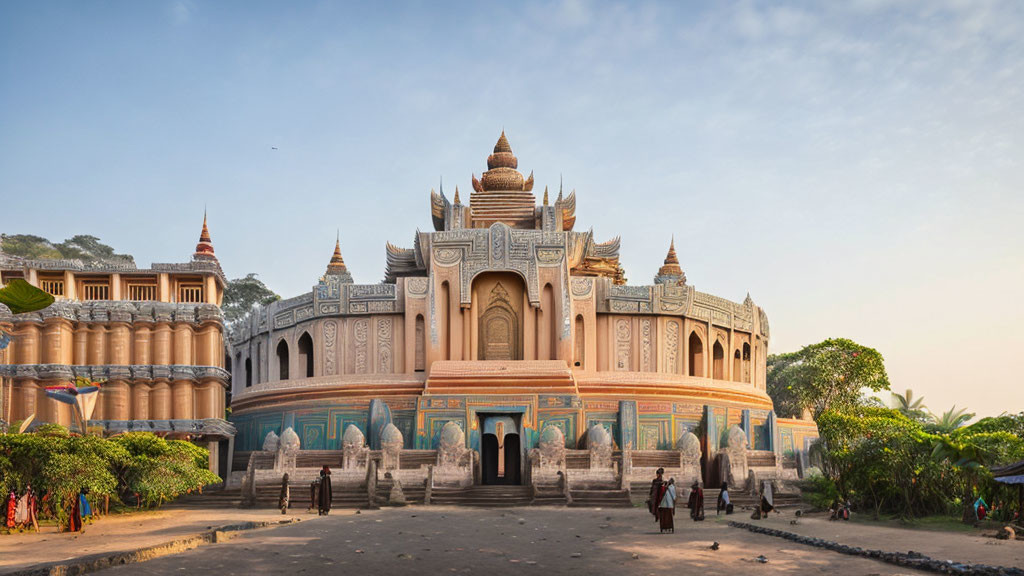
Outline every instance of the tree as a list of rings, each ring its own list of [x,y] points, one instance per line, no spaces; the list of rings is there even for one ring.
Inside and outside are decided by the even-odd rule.
[[[858,405],[862,389],[867,388],[875,392],[889,389],[889,383],[882,356],[877,350],[863,346],[847,339],[831,339],[804,347],[799,351],[776,356],[768,374],[768,390],[777,408],[781,407],[781,413],[794,415],[806,408],[811,409],[816,419],[824,411]]]
[[[77,259],[89,262],[112,260],[124,260],[135,261],[131,255],[116,253],[112,247],[101,242],[98,237],[90,235],[77,235],[59,243],[54,243],[43,237],[32,235],[5,235],[0,236],[0,250],[8,254],[29,259]]]
[[[280,296],[273,292],[261,281],[257,277],[256,273],[250,273],[244,277],[230,280],[225,288],[222,307],[226,321],[230,324],[242,318],[256,305],[269,303],[280,300]]]
[[[903,395],[892,391],[892,397],[895,404],[894,408],[912,419],[923,422],[928,419],[928,412],[923,402],[925,398],[921,397],[915,398],[912,390],[908,388]]]
[[[949,434],[963,426],[976,415],[973,413],[968,413],[964,408],[958,409],[954,406],[939,416],[933,413],[930,416],[931,423],[927,426],[930,431],[936,433]]]

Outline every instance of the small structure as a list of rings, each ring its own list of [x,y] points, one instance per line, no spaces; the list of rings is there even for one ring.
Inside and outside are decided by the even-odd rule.
[[[680,466],[680,477],[677,483],[684,486],[690,486],[693,482],[697,482],[701,480],[701,470],[700,461],[702,455],[699,438],[691,432],[687,431],[682,434],[677,442],[676,447],[679,452]]]
[[[437,453],[437,466],[433,469],[431,481],[435,486],[462,487],[473,484],[473,451],[466,448],[464,431],[456,421],[449,421],[442,427]]]
[[[273,430],[267,433],[262,446],[262,451],[276,453],[278,449],[279,443],[279,437]]]
[[[401,452],[404,447],[404,438],[400,430],[392,423],[388,423],[385,427],[381,434],[382,469],[386,472],[399,469],[400,465],[399,461]]]
[[[719,477],[730,485],[735,487],[746,486],[748,478],[747,453],[748,447],[748,438],[743,429],[734,424],[727,433],[727,446],[719,451]]]
[[[606,428],[600,424],[596,424],[588,430],[587,440],[588,448],[590,455],[590,470],[612,468],[612,437]]]
[[[365,444],[365,437],[360,429],[352,423],[346,429],[342,441],[342,448],[343,452],[342,469],[349,470],[359,468],[360,464],[365,468],[366,462],[366,455],[369,451]]]
[[[291,427],[287,427],[282,433],[279,440],[275,460],[275,470],[281,472],[294,471],[296,467],[296,457],[300,449],[300,441],[298,436]]]

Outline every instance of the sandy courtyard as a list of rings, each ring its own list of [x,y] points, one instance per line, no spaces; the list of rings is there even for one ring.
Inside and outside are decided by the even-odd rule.
[[[912,574],[919,573],[868,559],[855,558],[733,528],[714,518],[695,524],[684,515],[677,517],[677,533],[663,536],[644,509],[576,509],[554,508],[486,509],[421,507],[366,511],[337,510],[328,518],[309,517],[309,522],[245,533],[230,541],[147,562],[110,569],[103,573],[140,574],[214,573],[228,575],[353,573],[357,574],[444,573],[497,575],[542,573],[635,574],[695,573],[724,575],[770,573],[833,574]],[[721,543],[718,551],[708,549],[714,540]],[[755,560],[760,554],[769,560],[765,564]]]

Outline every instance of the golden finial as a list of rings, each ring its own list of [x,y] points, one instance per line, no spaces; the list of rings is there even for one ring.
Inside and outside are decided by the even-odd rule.
[[[195,250],[194,256],[211,256],[215,257],[211,236],[207,224],[207,214],[204,207],[204,218],[200,238]]]
[[[457,185],[455,189],[454,200],[454,204],[460,204],[460,199],[458,186]]]
[[[548,188],[546,185],[545,188],[543,198],[543,206],[548,206],[549,204]]]
[[[337,233],[336,243],[333,254],[327,268],[327,274],[346,272],[346,266],[343,260],[340,249],[340,228]]]

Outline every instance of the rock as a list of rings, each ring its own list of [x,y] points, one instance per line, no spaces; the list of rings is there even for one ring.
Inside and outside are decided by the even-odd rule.
[[[720,546],[720,543],[716,541],[710,546],[711,551],[712,550],[716,550],[715,551],[719,550]]]
[[[639,554],[634,552],[634,553],[631,554],[631,558],[635,560],[639,559]]]
[[[763,555],[759,555],[755,560],[760,563],[764,564],[768,563],[768,559]]]
[[[575,552],[570,555],[573,558],[579,558],[583,555],[582,554],[578,552]]]

